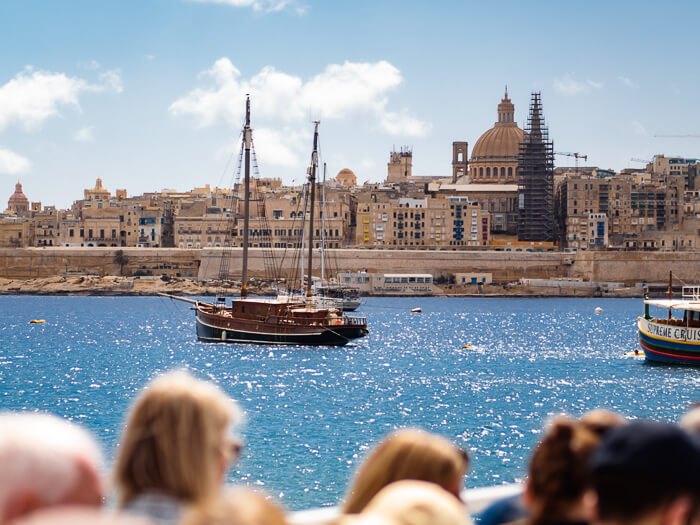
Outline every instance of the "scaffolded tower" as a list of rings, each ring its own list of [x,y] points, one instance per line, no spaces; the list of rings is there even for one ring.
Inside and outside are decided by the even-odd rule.
[[[548,129],[545,124],[542,112],[541,96],[540,92],[533,92],[530,105],[530,110],[525,134],[519,147],[518,168],[518,192],[519,204],[518,235],[519,241],[541,241],[550,242],[554,241],[554,212],[553,189],[554,158],[553,143],[549,140]]]

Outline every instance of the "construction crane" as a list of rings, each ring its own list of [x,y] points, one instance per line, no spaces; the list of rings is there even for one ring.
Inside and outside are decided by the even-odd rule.
[[[575,159],[575,173],[578,174],[578,163],[579,159],[584,159],[584,161],[587,161],[587,155],[581,154],[577,152],[554,152],[555,155],[559,155],[563,156],[574,157]]]
[[[639,163],[648,164],[653,163],[653,160],[650,160],[638,158],[631,158],[630,161]]]

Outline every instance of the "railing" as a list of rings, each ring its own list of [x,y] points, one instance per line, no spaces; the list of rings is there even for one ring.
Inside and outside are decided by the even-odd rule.
[[[683,286],[682,291],[682,298],[687,299],[700,300],[700,286]]]
[[[366,317],[346,316],[344,316],[345,319],[347,324],[351,325],[355,325],[362,326],[366,325],[367,323]]]
[[[462,499],[466,504],[468,512],[473,515],[479,513],[492,503],[499,500],[522,493],[522,486],[518,484],[502,485],[478,488],[464,490],[461,494]],[[287,516],[290,524],[297,525],[325,525],[330,523],[339,516],[341,510],[337,507],[328,507],[292,512]]]

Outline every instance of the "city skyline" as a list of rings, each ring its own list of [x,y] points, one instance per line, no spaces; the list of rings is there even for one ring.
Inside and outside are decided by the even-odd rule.
[[[354,170],[359,182],[384,180],[390,150],[409,144],[414,150],[414,174],[450,176],[451,141],[469,141],[469,154],[478,137],[493,125],[505,84],[515,105],[515,119],[523,128],[531,90],[541,90],[544,114],[556,150],[588,154],[588,164],[607,168],[642,167],[629,159],[650,159],[655,153],[700,157],[700,137],[663,138],[653,136],[699,134],[694,68],[699,53],[692,37],[699,6],[689,2],[676,2],[660,11],[653,3],[541,2],[532,7],[509,1],[487,6],[444,1],[434,6],[418,2],[354,2],[350,5],[296,0],[152,0],[141,2],[24,2],[9,0],[0,5],[0,42],[7,51],[0,67],[0,180],[8,196],[18,179],[31,200],[65,208],[100,176],[111,191],[124,187],[135,194],[167,188],[182,190],[205,185],[229,187],[233,169],[226,164],[237,151],[245,93],[250,93],[261,176],[281,178],[286,185],[303,179],[311,148],[312,120],[320,118],[322,151],[331,177],[345,167]],[[570,157],[557,157],[556,165],[572,165]]]

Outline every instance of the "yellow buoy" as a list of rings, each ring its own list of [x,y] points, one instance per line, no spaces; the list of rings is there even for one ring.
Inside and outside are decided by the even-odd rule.
[[[42,319],[35,319],[30,321],[30,324],[33,324],[46,323],[46,321]]]

